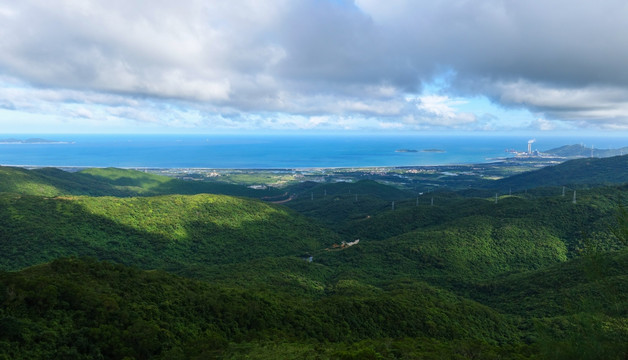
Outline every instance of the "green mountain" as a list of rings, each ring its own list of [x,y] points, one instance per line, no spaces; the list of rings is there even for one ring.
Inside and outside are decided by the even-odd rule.
[[[628,250],[611,252],[594,253],[566,262],[527,272],[508,274],[478,284],[473,298],[504,313],[535,317],[572,315],[593,310],[599,312],[620,316],[628,311],[628,284],[626,280],[628,273]]]
[[[109,358],[148,358],[171,359],[230,357],[275,358],[279,357],[358,358],[388,350],[389,354],[437,352],[443,354],[463,354],[468,351],[500,351],[506,353],[516,346],[518,335],[516,322],[486,307],[419,282],[390,283],[386,288],[376,288],[351,281],[339,281],[324,298],[294,298],[280,294],[254,292],[244,289],[230,289],[203,282],[176,277],[162,272],[142,271],[120,265],[73,259],[63,259],[14,273],[0,273],[0,318],[0,354],[15,359],[43,359],[64,357],[78,359]],[[393,338],[415,338],[419,344],[424,336],[433,339],[424,343],[428,349],[399,347],[395,349],[352,348],[351,343],[374,339],[379,346],[389,342]],[[457,346],[450,349],[451,342]]]
[[[493,197],[494,190],[440,191],[418,196],[372,181],[296,184],[273,195],[286,201],[280,204],[224,195],[194,194],[215,184],[183,181],[129,170],[93,169],[72,173],[52,169],[28,170],[0,167],[0,188],[0,275],[0,359],[94,358],[179,359],[223,358],[418,359],[624,359],[628,334],[627,213],[620,208],[628,196],[628,184],[579,189],[576,205],[555,186]],[[533,178],[537,183],[568,172],[590,172],[580,179],[596,179],[593,169],[617,175],[626,157],[585,159],[558,165]],[[250,191],[237,186],[226,189]]]
[[[328,197],[333,198],[339,198],[354,197],[370,196],[370,197],[388,201],[408,198],[412,194],[392,186],[387,185],[371,180],[361,180],[356,182],[343,182],[327,183],[305,182],[293,185],[287,187],[287,191],[293,193],[296,197],[307,200],[313,197],[317,199]]]
[[[605,158],[591,158],[570,160],[554,166],[549,166],[533,171],[523,173],[489,183],[484,186],[489,188],[498,189],[503,193],[508,193],[509,189],[515,191],[540,187],[555,186],[591,186],[607,184],[620,184],[628,182],[628,155]]]
[[[387,209],[368,218],[347,221],[336,226],[344,239],[360,239],[359,245],[340,251],[323,252],[314,257],[321,263],[376,285],[376,279],[389,279],[407,276],[424,280],[433,285],[464,293],[469,285],[506,274],[539,269],[555,265],[580,256],[589,247],[595,246],[600,251],[609,251],[623,248],[621,242],[611,234],[610,230],[616,223],[617,206],[614,199],[619,189],[610,187],[608,191],[591,191],[582,193],[581,203],[572,204],[571,200],[559,196],[529,199],[517,197],[502,197],[496,205],[492,199],[452,199],[434,206],[403,203],[394,211]]]
[[[439,226],[450,227],[466,218],[484,219],[489,223],[505,226],[528,228],[545,229],[565,243],[571,255],[575,256],[576,243],[585,229],[592,234],[608,234],[608,223],[613,222],[618,205],[628,192],[626,186],[617,186],[578,191],[578,204],[573,204],[571,195],[562,197],[560,188],[547,188],[509,196],[505,195],[500,196],[496,204],[493,195],[486,198],[469,198],[467,194],[448,192],[436,192],[413,198],[395,201],[393,210],[392,202],[372,199],[367,197],[356,199],[348,196],[338,199],[331,197],[311,200],[307,199],[286,203],[290,207],[329,226],[345,238],[380,241],[415,231],[425,231]]]
[[[350,358],[470,358],[497,359],[560,358],[622,359],[628,328],[625,323],[625,268],[626,252],[611,255],[604,265],[612,264],[615,269],[591,277],[577,276],[597,267],[573,259],[564,266],[506,278],[482,285],[470,295],[493,305],[499,312],[477,302],[410,279],[389,282],[379,287],[348,279],[341,279],[327,286],[324,297],[287,296],[282,292],[271,292],[229,287],[178,277],[157,271],[141,271],[134,268],[86,259],[63,259],[17,272],[0,274],[0,354],[10,359],[41,359],[67,357],[79,359],[106,358],[118,359],[129,358],[185,359],[192,358],[314,358],[327,359]],[[624,304],[605,299],[600,306],[595,303],[600,296],[614,296]],[[570,307],[573,300],[578,307]]]
[[[155,268],[177,271],[190,267],[234,262],[270,256],[300,255],[339,241],[338,236],[286,208],[267,204],[259,201],[218,195],[172,195],[156,197],[127,198],[71,196],[52,198],[10,194],[0,194],[0,251],[3,255],[0,259],[1,269],[12,270],[53,260],[59,257],[74,255],[95,257],[150,269]]]
[[[333,229],[338,230],[337,225],[348,219],[360,219],[392,207],[392,202],[412,197],[411,193],[370,180],[361,180],[353,183],[345,182],[321,184],[310,182],[294,185],[287,189],[292,193],[292,200],[283,204],[307,216],[315,218]]]
[[[533,330],[529,336],[539,345],[539,352],[547,358],[578,359],[620,359],[628,354],[628,265],[628,250],[602,253],[594,252],[568,262],[533,271],[507,275],[479,284],[476,290],[471,292],[471,297],[478,301],[487,305],[503,314],[511,314],[529,319],[526,326]]]
[[[545,151],[544,153],[562,157],[594,157],[601,158],[605,157],[618,156],[628,154],[628,147],[625,147],[617,149],[604,149],[588,148],[580,144],[576,144],[572,145],[567,145]]]
[[[71,195],[112,196],[149,196],[173,194],[198,194],[205,193],[252,197],[257,198],[281,194],[280,190],[257,190],[238,185],[214,182],[194,181],[186,181],[134,170],[111,168],[99,168],[87,169],[77,172],[68,172],[54,168],[45,168],[30,170],[13,167],[0,167],[0,192],[7,192],[34,195],[48,196]]]

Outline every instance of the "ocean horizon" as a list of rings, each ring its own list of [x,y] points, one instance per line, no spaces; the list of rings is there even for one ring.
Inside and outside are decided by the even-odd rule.
[[[133,135],[74,135],[11,134],[0,135],[2,139],[12,138],[17,139],[41,138],[59,143],[0,143],[0,165],[11,166],[90,167],[243,169],[350,168],[447,165],[485,163],[512,156],[506,149],[525,151],[530,137],[521,136],[441,135],[391,135],[379,136],[371,135],[333,136],[311,135]],[[532,148],[542,151],[566,145],[579,144],[600,149],[618,148],[628,146],[628,141],[625,137],[545,136],[536,138]]]

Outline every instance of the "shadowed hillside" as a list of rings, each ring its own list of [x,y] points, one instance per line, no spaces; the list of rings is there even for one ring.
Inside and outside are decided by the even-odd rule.
[[[91,256],[142,267],[179,270],[188,266],[235,262],[270,256],[298,255],[339,241],[335,234],[312,223],[301,216],[285,208],[269,205],[258,201],[217,195],[197,195],[193,196],[175,195],[137,198],[79,197],[45,198],[32,196],[0,194],[0,232],[3,240],[0,244],[3,255],[1,261],[3,270],[13,270],[70,255]]]
[[[191,181],[185,181],[168,177],[132,170],[112,168],[100,168],[88,169],[77,172],[68,172],[54,168],[46,168],[31,170],[13,167],[0,167],[0,192],[7,192],[34,195],[49,196],[70,195],[111,196],[150,196],[170,194],[198,194],[205,193],[253,197],[257,198],[281,194],[280,190],[257,190],[238,185],[213,182]]]

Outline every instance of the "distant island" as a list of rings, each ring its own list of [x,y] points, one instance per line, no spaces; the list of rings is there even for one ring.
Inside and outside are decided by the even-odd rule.
[[[418,150],[414,149],[398,149],[394,151],[396,152],[405,153],[415,153],[419,152]],[[439,149],[422,149],[421,152],[428,152],[439,153],[443,153],[446,151]]]
[[[417,150],[413,149],[399,149],[395,150],[395,152],[406,153],[414,153],[418,152]]]
[[[445,153],[445,150],[439,149],[424,149],[420,151],[425,152],[441,153]]]
[[[40,138],[34,138],[24,139],[26,140],[12,138],[8,138],[6,139],[0,139],[0,144],[68,144],[69,142],[51,140]]]

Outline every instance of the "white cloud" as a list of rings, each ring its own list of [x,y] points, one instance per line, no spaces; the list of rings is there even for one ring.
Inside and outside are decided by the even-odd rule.
[[[383,122],[379,124],[380,127],[384,129],[403,129],[407,126],[403,123],[399,122],[387,123],[389,122]]]
[[[416,106],[419,111],[420,117],[411,116],[411,122],[417,122],[445,127],[457,127],[474,123],[478,120],[475,115],[467,112],[460,111],[455,107],[466,103],[466,101],[459,99],[452,99],[447,96],[435,95],[427,95],[419,97]]]
[[[309,129],[316,128],[322,126],[320,125],[325,125],[329,123],[330,118],[327,116],[314,116],[309,118],[309,120],[300,128]]]
[[[619,125],[623,127],[628,126],[628,88],[592,85],[576,88],[554,87],[520,80],[515,82],[497,84],[493,90],[501,103],[513,106],[525,107],[544,114],[553,119],[573,122],[580,124],[597,125],[603,127],[612,124]]]
[[[536,130],[544,131],[548,131],[555,130],[557,126],[553,122],[540,118],[537,119],[531,123],[530,128]]]
[[[0,107],[20,111],[106,121],[108,116],[163,126],[286,127],[352,129],[394,127],[403,123],[406,129],[439,128],[474,129],[510,127],[507,117],[486,123],[478,120],[483,114],[459,110],[464,97],[486,96],[502,107],[525,108],[546,121],[565,121],[577,127],[624,128],[628,122],[628,72],[628,45],[624,39],[628,29],[628,7],[623,0],[601,0],[593,3],[558,0],[550,4],[544,1],[462,0],[458,1],[406,0],[338,0],[231,0],[150,1],[98,0],[76,1],[0,0]],[[424,90],[445,73],[448,77],[435,93]],[[321,124],[311,120],[327,117]]]

